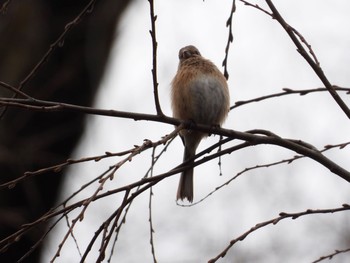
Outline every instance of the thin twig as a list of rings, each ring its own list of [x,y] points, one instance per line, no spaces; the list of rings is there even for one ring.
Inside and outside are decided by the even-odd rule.
[[[71,227],[69,228],[61,242],[54,256],[51,261],[52,263],[60,254],[60,252],[69,235],[72,233],[75,226],[78,221],[82,221],[84,217],[86,211],[90,205],[96,198],[103,189],[105,184],[108,180],[112,180],[116,171],[124,164],[133,158],[134,156],[147,149],[150,148],[150,142],[145,140],[144,144],[138,147],[127,156],[116,164],[112,166],[113,168],[105,177],[100,179],[98,188],[95,191],[89,198],[84,201],[83,207],[78,216],[74,219],[72,221]],[[105,243],[103,243],[101,249],[99,258],[101,258],[105,251],[106,247]],[[108,242],[111,237],[110,233],[106,238]]]
[[[234,176],[227,181],[218,186],[198,201],[191,204],[185,204],[187,205],[177,203],[177,205],[181,206],[188,207],[194,206],[202,202],[218,191],[224,187],[228,185],[242,175],[252,170],[264,168],[268,168],[272,166],[276,166],[282,164],[289,164],[295,161],[306,157],[301,155],[300,155],[296,155],[290,158],[270,163],[256,165],[254,166],[248,167],[239,172]],[[323,147],[325,148],[319,152],[323,152],[322,153],[332,149],[337,148],[342,149],[349,145],[350,145],[350,142],[344,142],[346,143],[342,143],[333,145],[327,145]],[[245,146],[250,146],[250,144],[244,143],[232,147],[227,149],[226,151],[228,151],[233,152],[241,149],[247,147]]]
[[[303,216],[315,214],[326,214],[340,212],[350,210],[350,206],[347,204],[343,204],[342,207],[337,208],[325,209],[314,209],[316,210],[309,209],[303,212],[293,213],[287,213],[283,212],[279,213],[279,216],[270,220],[262,222],[257,224],[253,227],[236,238],[230,241],[229,245],[220,253],[215,257],[209,260],[208,263],[212,263],[216,262],[219,258],[224,258],[227,253],[231,248],[233,246],[239,241],[243,241],[246,237],[259,229],[264,227],[268,225],[276,225],[282,220],[289,218],[294,220],[299,218]]]
[[[331,260],[333,259],[333,257],[338,255],[342,253],[346,253],[350,252],[350,248],[345,249],[342,250],[338,249],[334,251],[334,252],[330,254],[325,256],[321,256],[318,260],[313,261],[312,263],[317,263],[322,261],[326,259]]]
[[[14,94],[22,96],[25,98],[33,100],[35,99],[33,98],[27,94],[20,90],[4,82],[0,81],[0,86],[1,86],[13,92],[14,92]]]
[[[320,63],[310,44],[307,41],[302,34],[297,31],[294,27],[291,27],[291,28],[293,31],[299,38],[307,47],[309,51],[309,52],[313,58],[315,63],[320,67]]]
[[[158,115],[138,113],[133,113],[124,111],[110,110],[98,109],[90,107],[76,105],[72,104],[34,99],[3,98],[0,98],[0,105],[6,106],[10,106],[22,108],[30,110],[34,110],[46,112],[57,111],[65,111],[76,112],[95,115],[115,117],[125,118],[137,120],[146,120],[162,122],[168,122],[173,125],[180,125],[181,121],[168,117],[164,115]]]
[[[67,23],[62,33],[56,40],[56,41],[51,44],[49,49],[48,50],[40,60],[34,67],[30,72],[20,83],[17,89],[16,88],[17,92],[14,93],[13,98],[17,98],[18,91],[21,91],[25,86],[37,73],[42,66],[47,62],[49,58],[56,49],[57,47],[61,47],[67,35],[81,20],[86,14],[91,13],[91,9],[94,5],[96,1],[97,0],[91,0],[77,16],[71,22]],[[0,120],[6,112],[7,108],[8,107],[5,107],[0,114]]]
[[[306,46],[308,48],[309,52],[314,59],[317,65],[321,65],[320,64],[311,46],[306,40],[295,28],[291,27],[290,27],[299,38]],[[274,19],[274,15],[268,11],[264,9],[257,4],[253,4],[249,2],[244,0],[239,0],[242,2],[246,5],[254,8],[266,14],[272,18]]]
[[[133,150],[130,155],[117,164],[111,167],[108,173],[105,173],[105,177],[99,179],[99,186],[93,195],[88,198],[76,203],[71,206],[65,207],[58,212],[54,212],[47,214],[43,217],[35,222],[31,224],[24,226],[22,230],[13,235],[13,238],[9,237],[7,240],[7,243],[12,243],[8,241],[13,239],[13,243],[16,239],[16,236],[21,235],[32,227],[34,227],[41,222],[62,213],[66,214],[76,208],[83,206],[82,210],[76,218],[72,220],[72,223],[69,228],[66,234],[59,245],[58,249],[51,262],[55,261],[61,250],[69,235],[72,235],[73,230],[78,221],[83,220],[85,211],[89,205],[89,204],[103,196],[109,196],[107,195],[114,194],[110,192],[106,194],[98,195],[98,194],[102,189],[105,182],[110,179],[118,168],[127,161],[134,156],[147,149],[153,147],[163,144],[170,140],[176,136],[178,132],[182,127],[177,127],[172,133],[164,137],[160,140],[154,143],[146,140],[143,145],[139,146],[138,145],[138,149]],[[110,239],[112,234],[111,235],[111,231],[105,238],[101,246],[102,251],[104,252]],[[119,191],[113,192],[115,193],[123,191],[130,191],[133,187],[137,187],[140,185],[131,185],[124,187]],[[83,259],[86,257],[88,249],[87,249],[84,254],[82,258]],[[151,182],[149,185],[155,184],[157,182]],[[100,260],[103,254],[100,254]],[[115,228],[118,224],[116,221]],[[1,245],[1,242],[6,242],[6,240],[0,242]],[[66,200],[64,204],[68,201]]]
[[[150,187],[149,194],[149,222],[150,236],[150,240],[151,250],[153,261],[155,263],[157,263],[156,254],[155,254],[154,235],[154,230],[152,216],[152,205],[153,189],[154,188]],[[154,170],[155,154],[155,149],[157,148],[153,148],[151,159],[151,168],[150,177],[154,176],[153,175]]]
[[[152,70],[153,86],[154,97],[157,115],[161,115],[160,116],[164,115],[161,109],[160,103],[159,100],[158,89],[157,70],[157,47],[158,45],[156,37],[156,25],[155,25],[157,17],[154,12],[154,1],[152,0],[148,0],[150,7],[151,27],[150,33],[152,41],[152,62],[153,66]]]
[[[11,0],[6,0],[2,5],[0,8],[0,13],[2,14],[6,14],[8,8],[10,4]]]
[[[228,70],[227,69],[228,57],[230,45],[233,41],[234,37],[233,36],[232,30],[233,14],[234,13],[236,9],[235,0],[232,0],[232,5],[229,18],[228,19],[226,23],[226,27],[229,27],[228,34],[228,38],[225,50],[225,57],[222,63],[222,65],[224,68],[224,75],[227,80],[228,80],[229,76]]]
[[[242,2],[247,6],[249,6],[259,10],[260,11],[261,11],[266,14],[272,17],[273,17],[273,14],[264,9],[257,4],[253,4],[247,1],[243,0],[238,0]]]
[[[317,60],[315,61],[306,51],[302,44],[298,39],[300,34],[295,32],[291,26],[286,22],[272,2],[271,0],[265,0],[273,14],[273,18],[277,20],[284,29],[291,39],[297,48],[297,50],[304,58],[311,67],[322,82],[325,86],[333,98],[342,110],[347,116],[350,120],[350,110],[348,107],[338,94],[334,88],[334,86],[330,83],[328,79],[325,75]],[[302,41],[305,41],[304,37]]]
[[[109,231],[108,235],[104,238],[102,240],[102,245],[99,250],[99,254],[98,258],[96,262],[101,262],[104,260],[105,256],[105,252],[107,248],[113,234],[118,225],[118,223],[124,209],[127,205],[130,200],[129,196],[130,192],[130,191],[128,188],[125,192],[125,194],[122,203],[118,209],[113,221],[113,223]],[[86,261],[82,259],[81,261],[82,263]]]
[[[301,97],[310,93],[322,92],[329,91],[325,88],[306,89],[296,90],[295,90],[288,88],[282,88],[283,92],[275,93],[251,99],[250,100],[240,101],[235,102],[235,105],[231,106],[230,108],[231,110],[238,107],[254,102],[257,102],[268,99],[273,98],[289,95],[294,94],[299,94]],[[346,94],[350,94],[350,88],[346,88],[335,86],[334,87],[335,90],[342,91],[346,92]]]
[[[81,206],[86,206],[87,202],[92,202],[110,195],[122,192],[123,191],[129,190],[135,187],[144,186],[132,194],[133,198],[129,200],[128,204],[138,195],[149,188],[165,178],[182,171],[187,168],[181,165],[179,168],[176,168],[166,173],[150,178],[144,178],[137,182],[124,186],[118,188],[96,196],[95,197],[82,200],[64,208],[58,211],[51,211],[46,214],[34,222],[29,224],[23,225],[21,229],[15,233],[8,237],[0,241],[0,245],[3,246],[0,250],[1,252],[8,247],[12,243],[19,238],[26,232],[40,223],[63,213],[68,213]],[[218,153],[211,155],[211,158],[208,158],[207,161],[214,158],[218,158]],[[345,144],[340,144],[338,145],[328,146],[326,149],[333,147],[340,147]],[[228,150],[224,150],[221,154],[228,154],[229,152]]]
[[[78,243],[72,230],[71,235],[71,236],[74,242],[76,248],[80,256],[81,258],[82,256],[81,251]],[[69,220],[68,214],[64,214],[64,216],[66,223],[67,227],[70,228],[71,226]]]
[[[289,159],[279,161],[270,163],[257,165],[245,168],[227,181],[218,186],[213,190],[196,202],[186,205],[180,205],[188,207],[196,205],[202,202],[208,198],[216,192],[217,192],[224,187],[228,185],[242,175],[248,172],[256,169],[267,168],[273,166],[274,166],[285,163],[289,164],[298,159],[302,158],[304,157],[299,155],[293,157]]]
[[[121,229],[123,225],[126,221],[126,218],[128,214],[128,212],[133,202],[132,200],[125,209],[123,217],[119,225],[116,229],[116,234],[112,247],[111,252],[109,257],[108,262],[111,262],[112,254],[113,256],[115,246],[118,239],[119,234]],[[156,163],[159,159],[165,152],[171,143],[174,139],[176,135],[182,128],[183,127],[177,127],[173,133],[173,137],[170,133],[169,138],[170,138],[167,142],[165,146],[162,150],[154,159],[154,166]],[[152,165],[148,170],[143,178],[148,178],[152,168]],[[136,191],[138,191],[140,189],[141,185],[140,185],[136,187]]]
[[[71,225],[68,229],[57,249],[55,254],[51,260],[50,262],[54,262],[56,258],[60,255],[61,250],[64,244],[73,231],[74,228],[77,223],[78,222],[83,220],[86,211],[90,205],[96,198],[101,191],[102,191],[104,186],[107,181],[112,179],[113,178],[116,171],[126,162],[133,156],[138,153],[132,152],[134,153],[132,153],[117,164],[113,166],[112,165],[113,169],[104,177],[99,180],[99,185],[97,189],[95,191],[89,198],[85,199],[83,203],[83,207],[76,218],[72,220],[72,224]]]
[[[93,161],[97,162],[103,159],[118,156],[122,156],[130,153],[136,148],[134,147],[134,148],[129,150],[117,153],[106,152],[104,155],[95,156],[91,157],[85,157],[78,159],[69,159],[65,162],[55,165],[48,167],[43,168],[35,171],[29,171],[25,172],[23,176],[20,177],[2,184],[0,184],[0,189],[7,188],[14,188],[18,183],[30,178],[30,177],[51,172],[60,172],[66,167],[71,165],[80,163],[85,162]]]
[[[253,135],[251,131],[243,133],[237,131],[223,129],[219,129],[226,132],[214,133],[219,134],[232,138],[243,140],[252,145],[268,144],[277,145],[295,152],[308,157],[312,159],[326,167],[333,173],[337,174],[345,180],[350,182],[350,172],[340,166],[323,155],[321,151],[318,151],[315,147],[308,143],[297,140],[283,138],[272,134],[268,136]],[[198,161],[193,163],[193,167],[208,161],[219,156],[220,155],[229,154],[233,147],[209,156]],[[266,134],[270,134],[272,132],[265,131]],[[259,130],[259,132],[264,132],[263,130]],[[184,165],[188,162],[186,162],[182,165]],[[229,133],[232,131],[232,134]]]
[[[122,204],[117,210],[113,212],[109,218],[103,223],[95,233],[93,237],[90,241],[82,257],[80,262],[82,263],[86,262],[86,259],[93,245],[100,234],[103,230],[106,231],[108,226],[113,219],[118,220],[120,217],[121,213],[123,210],[126,204],[128,199],[126,198],[129,196],[130,190],[126,188]],[[96,262],[101,262],[98,260],[101,260],[101,253],[104,253],[104,251],[100,251],[100,253],[99,257]],[[112,229],[109,233],[113,233]]]
[[[219,172],[219,176],[222,176],[222,156],[219,156],[218,161]],[[222,144],[220,144],[217,150],[217,152],[221,152],[222,150]],[[220,136],[219,142],[223,141],[223,136]]]
[[[47,236],[61,220],[65,215],[66,214],[63,214],[57,219],[51,225],[41,237],[36,241],[34,245],[32,245],[30,249],[19,259],[18,259],[17,263],[20,263],[24,261],[28,256],[32,254],[39,245],[41,245],[44,240]]]

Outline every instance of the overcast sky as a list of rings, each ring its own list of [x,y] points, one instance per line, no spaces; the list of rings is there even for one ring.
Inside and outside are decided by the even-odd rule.
[[[173,176],[156,185],[153,198],[153,217],[156,254],[159,262],[206,262],[219,253],[228,245],[230,240],[245,232],[257,223],[277,217],[280,212],[299,212],[309,209],[338,207],[349,201],[350,185],[312,160],[299,160],[291,164],[257,170],[245,174],[198,205],[187,209],[176,205],[175,198],[179,175]],[[297,51],[292,42],[279,24],[265,14],[236,0],[237,9],[233,19],[233,29],[234,41],[230,48],[228,68],[231,103],[282,91],[282,88],[303,89],[323,87],[321,82]],[[185,45],[193,44],[199,49],[203,56],[213,61],[221,70],[228,36],[228,29],[225,25],[230,13],[232,2],[221,0],[170,0],[154,2],[157,18],[159,95],[164,114],[171,115],[170,100],[170,83],[176,72],[178,63],[178,50]],[[324,92],[305,96],[292,95],[243,106],[231,111],[224,127],[236,130],[266,129],[286,138],[301,139],[321,149],[328,144],[336,144],[349,141],[350,122],[328,93]],[[94,107],[136,112],[155,113],[151,72],[152,68],[149,7],[147,0],[137,0],[129,7],[120,25],[118,41],[113,49],[108,68]],[[290,262],[310,262],[337,249],[345,249],[339,244],[347,218],[345,213],[330,216],[311,216],[293,221],[288,219],[275,226],[266,228],[253,234],[230,250],[229,254],[219,262]],[[350,87],[350,29],[350,2],[346,0],[274,0],[275,4],[286,21],[300,32],[312,46],[326,75],[332,84],[345,87]],[[172,126],[163,124],[103,117],[89,117],[85,135],[74,157],[102,155],[105,151],[118,152],[142,144],[143,139],[157,140],[174,130]],[[195,202],[200,199],[247,167],[278,161],[293,157],[295,153],[273,146],[256,146],[224,157],[222,161],[223,176],[219,176],[218,160],[195,168]],[[149,194],[145,193],[133,204],[115,249],[114,263],[151,262],[152,258],[149,242],[148,207]],[[101,223],[119,206],[122,196],[112,196],[103,201],[96,202],[86,214],[84,221],[78,224],[75,234],[82,251]],[[119,159],[109,159],[104,161],[78,165],[70,169],[62,198],[119,161]],[[108,183],[107,189],[113,189],[142,178],[151,162],[151,150],[135,158],[119,170],[114,180]],[[155,174],[164,173],[182,162],[183,145],[177,137],[155,168]],[[77,262],[79,255],[73,241],[69,240],[56,262]],[[55,233],[57,239],[51,240],[43,262],[48,262],[54,253],[67,228],[64,222]],[[327,156],[349,170],[350,149],[330,151]],[[212,136],[201,143],[199,151],[216,142],[219,138]],[[87,197],[95,188],[91,188],[75,200]],[[338,256],[331,262],[344,262],[344,258]],[[350,106],[349,96],[342,95],[343,100]],[[268,9],[264,1],[255,1],[262,7]],[[88,262],[95,262],[95,257],[91,256]]]

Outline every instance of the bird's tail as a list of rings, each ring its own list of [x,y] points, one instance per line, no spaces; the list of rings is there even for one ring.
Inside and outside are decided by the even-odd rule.
[[[177,194],[177,200],[179,199],[183,200],[186,198],[189,202],[193,202],[193,167],[190,168],[181,173]],[[183,160],[184,162],[195,156],[195,151],[188,149],[188,147],[185,147],[184,156]],[[187,165],[192,165],[194,161],[192,161]]]

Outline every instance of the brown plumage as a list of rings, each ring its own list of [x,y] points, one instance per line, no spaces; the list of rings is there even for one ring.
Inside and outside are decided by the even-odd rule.
[[[172,89],[171,96],[173,115],[176,119],[189,120],[199,124],[212,125],[220,126],[226,118],[229,111],[230,101],[229,92],[227,82],[224,76],[212,62],[202,57],[200,53],[196,47],[190,45],[180,49],[179,54],[180,61],[177,72],[172,82]],[[195,156],[196,150],[202,138],[208,135],[201,132],[190,130],[182,130],[180,134],[185,147],[183,160],[185,161]],[[187,198],[189,202],[193,202],[193,168],[189,168],[181,174],[177,195],[177,199],[183,199]]]

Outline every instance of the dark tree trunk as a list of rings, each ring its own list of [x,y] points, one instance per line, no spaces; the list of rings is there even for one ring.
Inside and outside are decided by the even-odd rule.
[[[69,33],[64,40],[30,81],[24,85],[23,91],[38,99],[57,101],[89,106],[92,102],[102,76],[115,34],[115,28],[121,15],[130,1],[122,0],[104,0],[97,2],[84,18]],[[84,126],[84,115],[76,113],[46,113],[9,107],[0,121],[0,184],[21,177],[25,171],[31,171],[65,161],[70,155],[82,134]],[[66,24],[74,19],[90,1],[88,0],[27,0],[25,1],[10,1],[6,9],[0,16],[0,81],[4,82],[16,87],[31,71],[63,31]],[[59,172],[34,177],[17,184],[13,189],[0,189],[0,240],[18,230],[21,225],[34,220],[54,206],[64,175]],[[9,247],[7,251],[0,253],[0,262],[15,262],[29,250],[42,234],[46,226],[41,224],[41,227],[24,236],[17,242]],[[38,262],[40,257],[40,247],[39,247],[23,262]],[[14,95],[0,86],[0,96],[9,97]],[[0,1],[1,6],[7,1]]]

